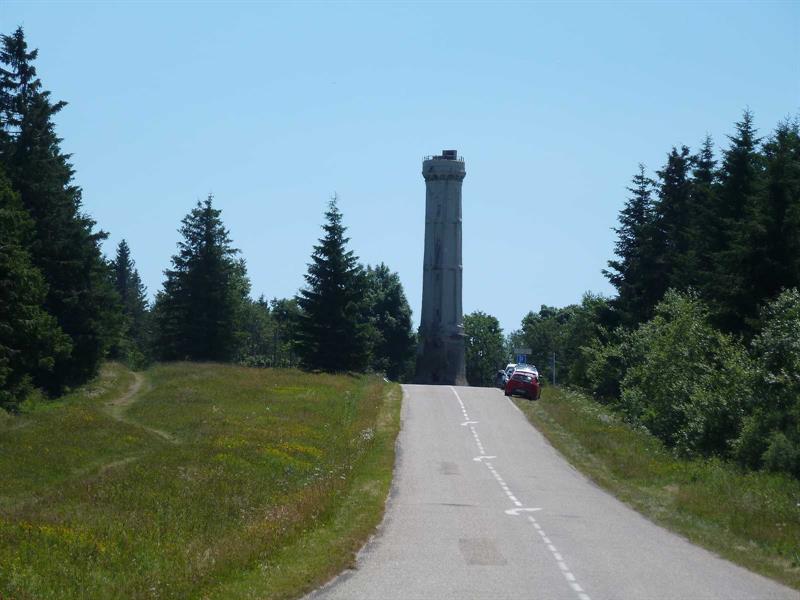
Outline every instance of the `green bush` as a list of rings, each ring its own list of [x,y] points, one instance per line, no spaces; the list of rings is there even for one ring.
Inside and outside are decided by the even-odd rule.
[[[739,435],[746,408],[750,402],[753,386],[753,368],[744,348],[732,338],[716,330],[709,324],[707,307],[694,295],[669,291],[656,309],[654,318],[631,334],[624,358],[630,364],[621,382],[620,407],[629,420],[642,425],[670,446],[687,455],[729,455],[731,441]]]
[[[744,417],[739,437],[732,442],[732,451],[733,455],[742,465],[752,469],[758,469],[762,464],[763,456],[767,448],[768,428],[765,428],[765,420],[759,412]]]
[[[769,438],[767,448],[762,457],[762,460],[765,468],[770,471],[783,472],[792,472],[797,470],[798,462],[798,447],[794,444],[781,432],[773,431]]]
[[[610,304],[602,298],[585,297],[582,304],[559,309],[543,306],[538,314],[530,313],[523,321],[522,331],[513,333],[509,342],[548,351],[539,357],[544,361],[554,347],[559,358],[559,383],[588,389],[598,402],[614,404],[629,422],[642,426],[683,455],[731,457],[747,468],[786,472],[800,478],[800,290],[788,289],[761,309],[759,330],[749,349],[739,340],[712,327],[708,307],[693,293],[666,292],[652,319],[633,331],[613,326],[616,318]],[[548,363],[540,364],[549,379]]]
[[[575,306],[562,328],[562,363],[566,368],[562,368],[562,379],[570,385],[579,387],[583,389],[590,389],[591,383],[588,373],[588,366],[594,358],[594,348],[613,337],[613,330],[617,323],[616,314],[605,297],[589,293],[585,293],[580,305]]]
[[[605,403],[616,401],[621,395],[620,383],[623,379],[630,360],[629,332],[619,327],[615,332],[616,342],[604,344],[598,342],[582,349],[586,357],[588,389],[596,400]]]
[[[0,431],[8,425],[12,423],[13,419],[12,415],[4,409],[0,407]]]
[[[765,306],[761,313],[762,330],[753,340],[752,351],[756,364],[756,384],[760,394],[753,398],[741,434],[733,445],[734,454],[739,461],[752,468],[764,467],[770,470],[788,472],[800,477],[800,292],[795,288],[783,292],[774,300]]]

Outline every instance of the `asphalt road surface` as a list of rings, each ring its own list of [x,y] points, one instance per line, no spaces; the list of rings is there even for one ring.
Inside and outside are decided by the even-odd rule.
[[[357,569],[347,572],[310,596],[315,600],[461,599],[635,600],[768,599],[800,600],[799,593],[734,565],[657,526],[594,485],[572,468],[525,419],[521,412],[496,389],[437,386],[404,386],[403,420],[394,485],[385,520],[376,537],[360,552]]]

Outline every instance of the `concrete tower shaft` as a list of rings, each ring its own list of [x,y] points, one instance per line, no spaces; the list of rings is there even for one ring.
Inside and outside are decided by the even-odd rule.
[[[417,359],[416,382],[466,385],[465,371],[462,297],[462,183],[466,174],[464,161],[455,150],[444,150],[440,156],[429,157],[424,160],[422,173],[426,183],[426,210],[423,276],[423,291],[419,346]]]

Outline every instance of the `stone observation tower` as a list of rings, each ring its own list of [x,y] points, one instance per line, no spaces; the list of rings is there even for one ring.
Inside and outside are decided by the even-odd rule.
[[[459,157],[456,150],[444,150],[440,156],[427,157],[423,162],[423,174],[426,184],[425,240],[423,274],[423,288],[419,346],[417,356],[415,383],[466,385],[465,368],[465,350],[462,307],[462,183],[466,173],[463,158]]]

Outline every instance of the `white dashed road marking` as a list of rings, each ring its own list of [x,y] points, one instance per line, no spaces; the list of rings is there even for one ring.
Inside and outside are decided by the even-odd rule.
[[[512,516],[517,516],[522,512],[533,512],[541,510],[540,508],[528,507],[522,507],[522,503],[517,499],[490,461],[498,457],[487,455],[475,427],[479,422],[470,420],[466,407],[454,387],[449,386],[458,401],[465,421],[460,424],[467,427],[468,425],[481,456],[476,456],[473,460],[485,465],[496,480],[507,497],[514,503],[517,508],[506,509],[505,513]],[[551,553],[566,581],[572,590],[576,592],[579,600],[591,600],[590,596],[581,587],[559,552],[540,525],[532,515],[528,515],[528,520],[540,535],[547,548]],[[511,401],[512,406],[519,411],[517,406]]]

